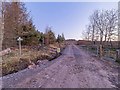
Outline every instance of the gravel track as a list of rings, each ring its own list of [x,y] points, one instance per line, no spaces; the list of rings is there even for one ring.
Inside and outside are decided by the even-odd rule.
[[[101,60],[97,60],[96,58],[92,57],[81,49],[74,45],[68,45],[64,51],[61,56],[56,59],[55,60],[46,62],[44,65],[37,66],[36,68],[32,69],[26,69],[16,73],[9,75],[5,76],[2,78],[3,84],[3,88],[116,88],[118,83],[118,73],[117,68],[113,67],[109,64]]]

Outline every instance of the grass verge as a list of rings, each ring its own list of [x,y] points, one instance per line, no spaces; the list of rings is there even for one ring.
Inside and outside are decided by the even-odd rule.
[[[40,60],[44,60],[46,59],[50,61],[60,56],[60,54],[56,54],[56,52],[54,46],[57,47],[59,46],[56,45],[51,45],[44,47],[41,49],[36,49],[22,48],[22,54],[20,59],[19,54],[19,50],[17,48],[13,50],[12,51],[12,52],[7,55],[3,56],[2,59],[2,64],[0,64],[0,68],[2,68],[2,73],[1,75],[3,76],[13,73],[17,72],[26,68],[30,65],[31,65],[31,62],[35,64],[37,64],[37,61]],[[61,46],[62,51],[64,48],[64,46]]]

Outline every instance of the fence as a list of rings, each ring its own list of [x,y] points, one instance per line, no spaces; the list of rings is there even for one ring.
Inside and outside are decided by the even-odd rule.
[[[95,55],[99,57],[100,57],[110,60],[116,61],[120,61],[120,49],[112,48],[104,48],[100,45],[83,45],[82,48],[87,51],[90,52],[91,52]]]

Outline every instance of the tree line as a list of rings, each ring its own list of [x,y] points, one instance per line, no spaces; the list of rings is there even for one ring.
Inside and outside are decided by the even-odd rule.
[[[3,34],[3,40],[2,44],[3,48],[13,47],[18,45],[17,39],[18,37],[22,37],[23,39],[22,44],[25,45],[33,45],[46,44],[44,45],[52,44],[56,42],[63,42],[65,40],[64,35],[65,34],[59,35],[57,36],[59,37],[55,37],[55,33],[53,31],[51,27],[46,27],[46,29],[45,33],[38,31],[33,23],[32,18],[30,15],[30,14],[27,10],[27,8],[26,8],[24,3],[20,2],[4,2],[2,3],[2,7],[1,11],[3,16],[4,25]]]
[[[86,29],[83,33],[84,37],[85,40],[92,41],[94,45],[95,40],[96,41],[99,41],[100,44],[106,46],[104,45],[108,45],[112,47],[112,41],[117,41],[118,35],[118,16],[117,18],[118,14],[118,11],[114,9],[110,9],[112,10],[95,10],[91,16],[89,18],[89,23],[86,27]]]

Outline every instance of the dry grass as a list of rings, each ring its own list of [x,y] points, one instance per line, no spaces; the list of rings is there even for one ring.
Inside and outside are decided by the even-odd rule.
[[[42,60],[46,59],[50,60],[56,56],[56,54],[55,50],[52,50],[51,52],[50,48],[54,49],[54,47],[58,47],[57,45],[53,46],[55,45],[52,45],[45,47],[40,50],[30,49],[26,48],[22,48],[22,54],[20,59],[19,54],[19,50],[17,49],[12,50],[12,52],[7,55],[6,55],[2,57],[2,66],[0,64],[0,67],[2,67],[2,71],[2,75],[6,75],[11,73],[18,72],[18,71],[26,68],[32,63],[30,62],[37,64],[37,63],[38,60]],[[63,45],[62,46],[63,48]]]
[[[104,55],[103,53],[104,56],[112,58],[116,60],[117,55],[116,57],[116,51],[111,50],[109,51],[104,51]]]

